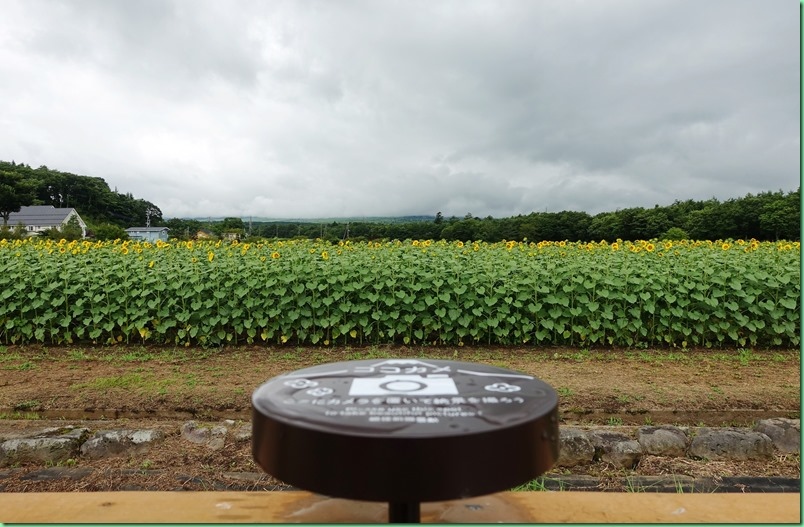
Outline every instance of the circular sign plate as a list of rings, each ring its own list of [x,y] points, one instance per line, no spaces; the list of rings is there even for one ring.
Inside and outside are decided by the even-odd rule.
[[[386,359],[339,362],[303,369],[271,379],[253,393],[253,452],[256,461],[265,471],[290,484],[327,495],[355,499],[382,501],[437,501],[500,491],[532,479],[551,467],[558,455],[557,394],[549,385],[529,375],[500,368],[465,362],[420,359]]]

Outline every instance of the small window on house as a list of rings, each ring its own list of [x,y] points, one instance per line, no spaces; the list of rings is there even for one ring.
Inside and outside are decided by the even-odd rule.
[[[28,226],[28,230],[31,231],[35,230],[34,229],[34,226]]]

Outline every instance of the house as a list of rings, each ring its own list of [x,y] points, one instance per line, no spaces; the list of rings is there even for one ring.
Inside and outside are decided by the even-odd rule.
[[[218,238],[211,230],[202,229],[197,231],[195,238],[199,240],[213,240]]]
[[[167,241],[169,228],[165,227],[132,227],[125,230],[131,240],[154,242],[158,240]]]
[[[85,223],[74,208],[56,208],[51,205],[41,205],[37,206],[22,206],[19,212],[12,212],[9,216],[8,223],[8,227],[12,228],[20,223],[25,226],[28,235],[38,235],[48,229],[55,228],[60,229],[69,222],[71,218],[75,217],[80,225],[82,238],[86,236],[86,231],[87,227]]]

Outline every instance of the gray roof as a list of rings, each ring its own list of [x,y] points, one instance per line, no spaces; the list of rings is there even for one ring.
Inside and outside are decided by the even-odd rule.
[[[74,209],[72,208],[56,208],[51,205],[45,205],[41,206],[33,206],[21,207],[21,211],[9,214],[8,225],[15,225],[21,223],[27,226],[47,226],[58,225],[62,223]]]
[[[165,230],[171,230],[166,227],[131,227],[124,230],[127,232],[159,232]]]

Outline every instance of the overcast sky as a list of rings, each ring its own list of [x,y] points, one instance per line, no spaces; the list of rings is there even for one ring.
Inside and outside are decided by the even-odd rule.
[[[669,205],[675,200],[739,197],[768,190],[794,190],[800,185],[800,67],[799,2],[795,0],[424,0],[228,1],[180,0],[0,0],[0,159],[105,179],[110,186],[157,204],[165,217],[252,216],[292,218],[434,214],[502,217],[533,212],[586,211],[591,214],[634,206]]]

